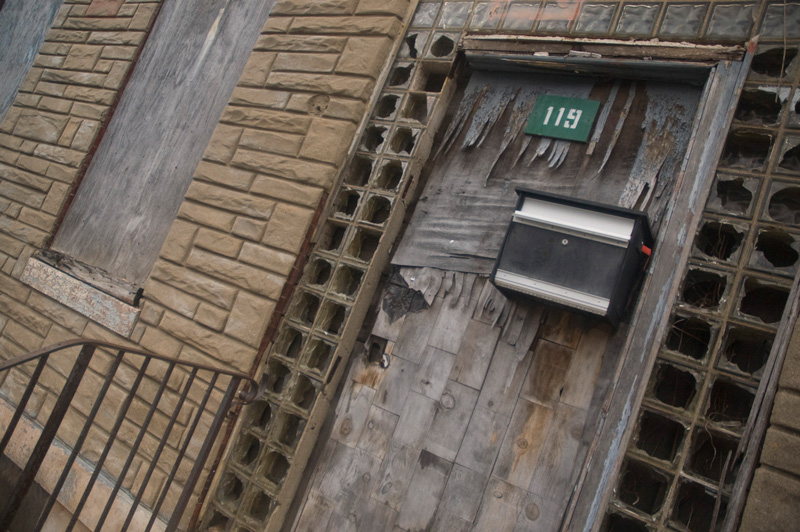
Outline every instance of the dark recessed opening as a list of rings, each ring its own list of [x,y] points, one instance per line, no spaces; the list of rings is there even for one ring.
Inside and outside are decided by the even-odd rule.
[[[358,186],[366,186],[372,171],[373,160],[369,158],[361,156],[356,156],[353,160],[350,166],[346,181],[346,183]]]
[[[309,284],[320,286],[324,286],[328,281],[330,277],[332,269],[331,263],[326,260],[318,258],[312,261],[308,270],[308,280]]]
[[[407,48],[407,55],[412,58],[417,58],[419,55],[419,51],[417,48],[416,43],[418,36],[417,34],[410,34],[405,39],[404,43]]]
[[[362,271],[343,264],[336,273],[332,287],[335,292],[347,296],[354,296],[360,286],[363,275]]]
[[[429,72],[422,88],[423,91],[428,92],[436,93],[441,92],[445,83],[447,79],[447,73],[437,73]]]
[[[363,141],[364,148],[368,151],[377,151],[383,143],[387,132],[387,128],[383,126],[369,126],[364,134]]]
[[[376,107],[375,112],[376,116],[380,118],[390,118],[395,112],[397,108],[399,100],[399,95],[383,95],[380,99]]]
[[[734,427],[742,426],[746,421],[750,412],[754,398],[754,394],[750,391],[725,380],[717,379],[712,388],[709,400],[709,405],[705,416],[710,420],[725,425],[731,425]]]
[[[272,501],[270,497],[265,493],[259,492],[254,498],[247,512],[250,518],[260,522],[265,520],[270,513]]]
[[[788,290],[772,286],[764,285],[753,279],[746,279],[744,287],[744,297],[742,298],[739,311],[744,314],[758,318],[763,322],[770,324],[779,322],[783,314],[783,311],[788,298]]]
[[[380,240],[380,236],[359,229],[348,247],[347,251],[350,256],[366,262],[370,261],[376,250]]]
[[[737,367],[740,371],[750,374],[757,374],[764,366],[769,356],[773,340],[772,336],[761,332],[739,327],[735,327],[728,331],[723,352],[724,359]]]
[[[714,308],[718,306],[725,291],[728,282],[724,276],[701,270],[690,270],[685,276],[683,289],[682,293],[683,301],[691,305],[701,308]]]
[[[221,479],[217,492],[217,496],[219,500],[225,503],[234,503],[240,499],[244,489],[243,484],[240,479],[230,472],[226,472]]]
[[[336,334],[340,334],[346,315],[346,307],[335,303],[327,302],[321,314],[320,321],[320,328],[329,333]]]
[[[411,76],[413,65],[408,65],[406,66],[399,66],[395,67],[389,77],[388,81],[388,85],[393,87],[405,85],[409,80]]]
[[[334,211],[337,215],[347,217],[347,218],[352,217],[356,210],[361,196],[357,191],[349,190],[342,190],[340,193],[334,206]]]
[[[279,442],[292,448],[295,447],[301,435],[304,424],[303,425],[302,419],[292,414],[284,414],[281,418],[277,433],[277,438]]]
[[[238,462],[247,467],[253,464],[258,456],[261,446],[259,440],[250,434],[244,433],[240,437],[234,453]]]
[[[220,530],[228,530],[228,526],[231,522],[230,518],[219,512],[215,510],[212,516],[207,525],[208,529],[214,530],[215,527]]]
[[[389,190],[396,190],[401,180],[403,173],[403,169],[402,164],[398,161],[391,161],[382,166],[376,180],[376,185],[377,187]]]
[[[618,485],[617,494],[619,500],[645,513],[652,515],[659,511],[663,504],[669,484],[667,477],[657,472],[653,468],[634,461],[630,461],[623,467]]]
[[[730,460],[728,465],[729,471],[726,475],[726,484],[734,480],[734,476],[730,472],[738,445],[737,441],[706,431],[697,431],[690,451],[689,464],[689,470],[700,476],[710,480],[718,484],[722,477],[723,468],[730,452]]]
[[[769,135],[750,131],[737,130],[729,133],[721,160],[721,165],[731,167],[741,167],[753,169],[759,169],[763,167],[768,156],[772,140]]]
[[[771,218],[778,222],[789,224],[796,224],[800,223],[800,188],[796,187],[788,187],[778,191],[770,197],[768,211]]]
[[[794,59],[797,54],[797,50],[792,48],[775,48],[758,54],[754,55],[751,66],[751,70],[759,74],[776,78],[785,77],[788,73],[787,68]]]
[[[308,378],[300,374],[292,394],[292,401],[298,406],[307,410],[313,405],[316,397],[316,389]]]
[[[795,243],[795,239],[788,233],[778,230],[766,230],[759,234],[756,244],[756,249],[769,263],[778,268],[789,267],[797,263],[800,254],[791,246]]]
[[[417,121],[424,124],[427,120],[428,113],[427,100],[427,95],[423,94],[415,93],[409,95],[405,108],[403,112],[403,117],[408,119]]]
[[[271,452],[265,457],[264,468],[264,476],[271,482],[277,485],[281,484],[285,478],[289,468],[289,462],[283,455],[277,452]]]
[[[290,376],[290,370],[280,362],[274,360],[269,362],[266,372],[266,386],[268,390],[274,393],[279,394],[283,391]]]
[[[395,153],[399,154],[404,153],[410,155],[413,150],[416,141],[414,137],[413,131],[407,128],[398,128],[395,132],[391,142],[391,150]]]
[[[302,348],[303,340],[303,336],[298,330],[285,326],[279,340],[276,344],[276,352],[288,358],[296,358]]]
[[[702,485],[684,481],[679,487],[672,515],[672,519],[687,529],[693,531],[709,531],[712,523],[716,499],[715,495],[710,495]],[[724,518],[726,508],[726,504],[722,502],[716,523],[720,525]]]
[[[382,196],[373,196],[370,197],[362,214],[362,219],[367,222],[380,225],[384,223],[388,218],[391,212],[391,203],[389,199]]]
[[[697,360],[702,360],[708,352],[708,348],[711,340],[711,324],[697,318],[675,317],[673,321],[665,342],[666,347],[671,350],[675,351]]]
[[[611,513],[613,514],[608,514],[601,530],[604,532],[648,532],[646,525],[627,516]]]
[[[685,430],[682,424],[658,414],[648,411],[644,411],[640,420],[636,447],[645,452],[651,457],[671,462],[675,459],[683,441]]]
[[[698,233],[696,244],[697,248],[708,256],[723,260],[729,259],[734,252],[738,249],[744,236],[742,232],[737,231],[735,227],[729,224],[716,222],[705,222],[701,227]]]
[[[306,366],[312,370],[321,373],[325,372],[331,360],[333,352],[332,347],[321,340],[316,339],[312,339],[309,343],[308,358],[307,356]]]
[[[247,408],[247,425],[264,432],[269,426],[272,416],[272,409],[268,402],[262,401],[257,401]]]
[[[782,107],[781,102],[777,100],[774,92],[769,92],[756,89],[750,90],[745,89],[742,93],[735,112],[735,119],[744,122],[756,124],[773,124],[778,121],[780,112]]]
[[[790,172],[796,172],[800,171],[800,144],[791,148],[784,152],[779,163],[779,167]]]
[[[309,292],[302,292],[297,298],[296,302],[293,306],[291,313],[291,317],[309,326],[313,324],[319,308],[320,302],[320,297]]]
[[[692,373],[677,368],[671,365],[665,364],[659,364],[656,370],[655,379],[654,394],[658,400],[665,404],[680,408],[687,409],[695,396],[696,392],[696,379]]]
[[[432,56],[439,57],[445,57],[451,54],[455,48],[455,44],[453,40],[449,37],[444,35],[440,35],[434,42],[431,46],[430,52]]]
[[[729,180],[718,180],[716,188],[718,197],[723,208],[734,214],[743,214],[747,212],[753,197],[751,192],[745,187],[743,178],[737,178]]]
[[[320,241],[320,247],[324,250],[334,252],[340,249],[346,233],[347,227],[334,224],[328,224]]]

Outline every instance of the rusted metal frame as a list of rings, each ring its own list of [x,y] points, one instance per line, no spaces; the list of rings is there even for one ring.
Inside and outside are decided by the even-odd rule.
[[[0,519],[0,531],[9,529],[21,504],[33,482],[52,443],[81,381],[95,350],[95,346],[85,345],[82,349],[63,387],[58,399],[19,479],[14,489],[14,497],[7,502]]]
[[[88,416],[83,428],[62,471],[62,473],[48,500],[36,525],[35,530],[40,530],[42,529],[49,514],[52,509],[63,486],[86,438],[108,390],[112,382],[117,369],[124,358],[125,352],[120,350],[114,360],[106,376],[106,379],[96,399],[92,409]]]
[[[244,374],[240,372],[193,362],[181,360],[140,349],[87,338],[76,338],[69,340],[63,341],[29,353],[8,359],[0,363],[0,372],[17,366],[38,358],[46,354],[50,354],[70,347],[90,345],[115,351],[122,350],[129,354],[158,360],[200,370],[239,378],[248,384],[249,390],[240,394],[240,399],[246,402],[253,400],[253,396],[258,387],[258,382]]]
[[[191,373],[186,383],[163,436],[150,462],[150,464],[132,504],[130,510],[122,527],[122,531],[126,531],[132,522],[134,515],[156,466],[164,447],[178,417],[195,379],[198,370],[195,368]]]
[[[238,377],[232,377],[227,390],[221,402],[198,455],[195,460],[194,465],[184,486],[181,494],[176,504],[176,511],[173,512],[165,532],[172,532],[178,529],[183,512],[182,509],[185,508],[192,494],[194,487],[202,472],[203,467],[212,447],[218,433],[223,423],[227,412],[232,402],[239,385],[240,381]]]
[[[0,442],[0,455],[3,454],[15,430],[18,423],[22,416],[32,394],[38,382],[38,380],[47,362],[49,355],[43,355],[30,378],[28,385],[19,402],[9,423],[3,438]]]
[[[152,514],[145,530],[150,530],[168,494],[170,486],[175,477],[179,467],[185,455],[193,435],[198,425],[218,378],[218,374],[213,374],[204,396],[198,407],[197,411],[187,433],[184,437],[184,442],[178,454],[178,457],[163,486],[157,502],[152,511]],[[194,521],[196,521],[200,503],[198,503],[192,518],[189,528],[190,530],[194,528]],[[212,470],[216,470],[216,463],[212,466]]]
[[[107,442],[102,452],[95,465],[95,468],[84,490],[84,492],[73,514],[68,526],[68,530],[72,530],[78,520],[83,508],[102,469],[106,459],[116,439],[117,434],[123,422],[126,418],[127,412],[135,396],[142,379],[151,359],[145,359],[118,414],[114,425],[109,434]],[[134,448],[131,452],[135,452]]]
[[[141,443],[154,414],[157,409],[161,398],[175,367],[175,363],[171,363],[168,367],[166,373],[161,379],[161,383],[152,401],[149,410],[141,426],[135,442],[131,445],[129,453],[125,463],[117,476],[117,480],[114,486],[103,511],[96,525],[97,530],[101,530],[109,512],[125,478]],[[136,507],[132,505],[131,512],[135,511]],[[158,459],[152,458],[153,464]],[[144,491],[144,486],[141,486],[140,491]],[[162,443],[166,436],[162,437]]]

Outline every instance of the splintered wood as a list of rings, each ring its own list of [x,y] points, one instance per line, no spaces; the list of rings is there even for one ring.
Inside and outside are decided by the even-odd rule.
[[[408,290],[423,294],[426,304],[422,309],[392,316],[397,306],[381,305],[369,342],[386,346],[390,364],[386,369],[367,359],[366,352],[355,360],[349,372],[333,419],[331,436],[322,450],[292,530],[341,531],[490,531],[507,530],[551,532],[558,529],[584,461],[596,425],[589,411],[598,382],[605,384],[610,380],[600,374],[614,364],[602,365],[611,331],[607,325],[570,313],[508,300],[483,276],[426,268],[403,268],[382,295],[395,300]]]

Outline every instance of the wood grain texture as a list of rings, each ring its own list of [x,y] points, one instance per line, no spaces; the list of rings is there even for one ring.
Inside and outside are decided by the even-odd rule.
[[[198,4],[189,0],[178,0],[165,3],[119,104],[53,244],[53,248],[88,264],[100,267],[113,275],[141,286],[149,273],[186,192],[198,163],[275,1],[249,0],[231,3],[227,0],[209,0]],[[215,72],[215,83],[207,83],[207,72]],[[270,213],[265,211],[261,217],[268,218]]]

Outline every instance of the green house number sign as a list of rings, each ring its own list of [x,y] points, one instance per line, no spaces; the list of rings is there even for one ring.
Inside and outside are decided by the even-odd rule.
[[[600,104],[601,103],[597,101],[551,95],[540,95],[537,99],[524,132],[534,135],[586,142],[589,135]]]

